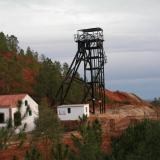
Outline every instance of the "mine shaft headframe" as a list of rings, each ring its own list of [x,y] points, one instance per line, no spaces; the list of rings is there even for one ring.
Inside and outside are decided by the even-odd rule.
[[[105,84],[104,69],[104,65],[106,61],[106,58],[103,47],[103,29],[99,28],[90,28],[88,29],[84,29],[78,30],[76,35],[74,35],[74,39],[75,41],[78,45],[78,49],[76,54],[63,81],[57,93],[57,97],[59,95],[61,104],[63,104],[64,103],[72,83],[76,79],[76,74],[80,64],[83,64],[84,72],[83,78],[84,90],[84,94],[82,98],[82,103],[90,103],[91,108],[93,113],[97,112],[96,108],[99,107],[99,112],[104,114],[105,110]]]
[[[98,27],[98,28],[81,29],[76,32],[78,33],[74,35],[74,38],[75,42],[82,41],[91,41],[100,40],[104,41],[103,36],[103,29],[102,29]]]
[[[74,37],[76,43],[77,41],[78,45],[78,52],[83,52],[84,72],[84,80],[86,84],[84,97],[83,102],[88,101],[90,101],[92,105],[92,112],[95,113],[98,104],[100,113],[104,113],[105,111],[105,82],[104,69],[104,65],[106,62],[106,58],[105,53],[103,47],[103,43],[104,39],[103,34],[103,29],[98,27],[99,28],[94,28],[84,29],[78,30],[76,35]]]

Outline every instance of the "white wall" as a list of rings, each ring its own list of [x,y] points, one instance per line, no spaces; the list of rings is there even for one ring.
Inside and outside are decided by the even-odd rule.
[[[31,131],[35,128],[35,124],[34,122],[36,118],[38,118],[39,111],[38,110],[38,105],[30,96],[26,95],[24,99],[23,98],[22,103],[21,112],[22,110],[21,114],[23,115],[27,112],[26,111],[27,106],[25,106],[25,100],[27,100],[28,104],[30,107],[32,113],[31,117],[28,112],[25,118],[24,119],[23,121],[22,119],[22,124],[23,126],[26,122],[27,125],[26,132]]]
[[[58,116],[60,119],[61,120],[79,120],[79,116],[82,117],[83,115],[84,114],[88,116],[89,116],[89,104],[82,104],[76,105],[76,104],[74,105],[62,105],[57,107],[57,110]],[[68,113],[68,108],[71,108],[71,113]],[[86,113],[86,109],[87,107],[87,111]]]
[[[0,113],[4,113],[4,117],[5,123],[0,123],[0,127],[5,127],[7,123],[6,123],[9,118],[9,108],[2,108],[1,106],[0,111]]]
[[[26,130],[24,131],[28,132],[31,131],[35,128],[35,124],[34,122],[37,117],[38,119],[39,112],[38,108],[38,104],[28,95],[26,95],[22,100],[22,105],[20,110],[21,112],[21,116],[23,117],[26,112],[27,106],[25,106],[25,100],[27,100],[28,104],[30,107],[30,109],[32,113],[31,117],[28,112],[27,114],[23,120],[22,121],[22,125],[15,131],[18,132],[20,131],[18,130],[24,126],[24,124],[27,124]],[[4,113],[5,121],[6,121],[10,118],[12,119],[12,124],[14,127],[14,113],[18,111],[17,107],[15,107],[11,106],[11,115],[12,117],[8,117],[10,116],[9,113],[9,108],[2,108],[1,106],[0,111],[0,113]],[[0,127],[6,126],[6,123],[0,123]]]

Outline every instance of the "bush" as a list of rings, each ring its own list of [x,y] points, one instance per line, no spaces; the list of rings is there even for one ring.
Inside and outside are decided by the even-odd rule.
[[[112,143],[112,147],[113,151],[112,152],[112,156],[111,156],[113,160],[159,160],[160,156],[160,123],[159,121],[155,121],[145,120],[144,121],[134,126],[130,126],[120,137],[113,140]]]
[[[32,133],[34,138],[41,138],[45,141],[47,142],[49,140],[51,142],[59,141],[62,135],[62,130],[63,132],[60,121],[57,116],[53,109],[49,108],[46,102],[44,100],[39,107],[39,118],[35,121],[35,125],[36,125],[35,129]]]
[[[104,158],[104,154],[101,149],[102,141],[102,131],[100,122],[97,119],[91,123],[88,122],[86,116],[85,116],[81,118],[80,119],[80,123],[78,131],[79,131],[80,137],[79,137],[72,135],[72,139],[74,146],[75,150],[72,150],[69,159],[76,160],[103,160]]]
[[[160,107],[160,97],[158,98],[154,98],[154,100],[150,103],[157,107]]]
[[[33,146],[30,148],[31,149],[27,151],[25,155],[25,158],[23,159],[28,160],[42,160],[42,157],[38,149],[34,146]]]

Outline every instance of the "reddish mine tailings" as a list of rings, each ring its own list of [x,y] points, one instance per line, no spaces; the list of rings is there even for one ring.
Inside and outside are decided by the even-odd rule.
[[[92,120],[96,118],[98,118],[101,122],[104,135],[103,142],[103,149],[108,152],[112,151],[111,150],[110,144],[111,140],[112,137],[116,137],[122,134],[125,129],[130,125],[132,125],[141,121],[145,119],[158,120],[160,120],[160,110],[153,106],[149,103],[143,100],[135,94],[117,91],[113,92],[109,90],[106,90],[106,94],[108,102],[106,106],[106,113],[101,115],[93,115],[89,118]]]
[[[143,104],[147,105],[145,104],[149,105],[149,104],[133,93],[130,93],[118,91],[113,91],[115,92],[108,90],[107,89],[105,93],[106,97],[107,108],[117,107],[127,105],[143,105],[141,104],[145,105]]]

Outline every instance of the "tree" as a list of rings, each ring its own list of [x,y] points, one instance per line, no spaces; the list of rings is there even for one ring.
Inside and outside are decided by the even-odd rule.
[[[26,54],[28,56],[33,56],[33,52],[30,47],[27,47]]]
[[[130,126],[121,136],[117,138],[112,141],[112,156],[111,156],[113,160],[155,160],[159,160],[160,154],[160,149],[159,151],[160,145],[160,121],[156,121],[146,120],[134,126]]]
[[[72,135],[73,145],[74,143],[75,150],[72,150],[70,155],[70,159],[77,160],[103,160],[104,158],[104,154],[101,149],[102,139],[102,131],[100,122],[97,119],[91,123],[88,122],[85,115],[80,120],[80,125],[78,130],[80,135],[80,137],[79,137]]]
[[[8,51],[7,39],[6,38],[5,34],[2,32],[0,32],[0,53],[4,53],[4,52]]]
[[[67,76],[66,75],[69,69],[69,65],[67,63],[63,63],[63,67],[62,72],[63,76]]]
[[[16,53],[17,53],[19,49],[18,42],[19,44],[17,37],[13,36],[15,35],[8,36],[7,34],[7,43],[9,51]]]
[[[39,108],[39,117],[36,121],[35,119],[35,124],[36,126],[34,131],[33,132],[34,138],[41,138],[45,141],[44,142],[50,143],[54,142],[54,143],[60,140],[62,133],[62,128],[60,122],[60,121],[57,116],[53,109],[49,108],[46,101],[44,100],[43,100],[40,105]]]
[[[19,49],[18,42],[19,44],[17,37],[13,36],[15,35],[8,36],[10,35],[6,35],[2,32],[0,32],[0,51],[1,53],[10,52],[17,53]]]
[[[42,160],[42,156],[40,152],[35,146],[31,146],[31,148],[27,151],[26,152],[24,159],[25,160]]]
[[[62,136],[62,128],[60,122],[60,121],[57,116],[53,109],[49,108],[47,102],[44,100],[43,100],[40,105],[39,108],[39,118],[35,121],[35,125],[36,125],[35,129],[32,133],[33,137],[33,142],[37,142],[38,140],[42,140],[41,141],[45,147],[45,151],[44,156],[47,160],[50,156],[51,158],[51,149],[58,143],[59,143]]]
[[[58,143],[54,145],[52,149],[52,154],[53,160],[70,160],[68,159],[69,155],[69,150],[68,146],[63,144],[64,143]]]
[[[26,56],[30,57],[35,60],[38,61],[38,53],[33,51],[30,47],[27,47],[26,54]]]
[[[53,63],[50,58],[44,58],[41,64],[41,65],[38,76],[37,77],[37,83],[34,88],[35,94],[39,97],[37,98],[42,99],[44,97],[48,98],[50,100],[50,104],[53,105],[55,104],[56,98],[56,94],[58,87],[61,82],[61,75],[60,64],[56,62]]]
[[[160,97],[158,98],[155,97],[153,101],[151,102],[154,106],[159,107],[160,107]]]

